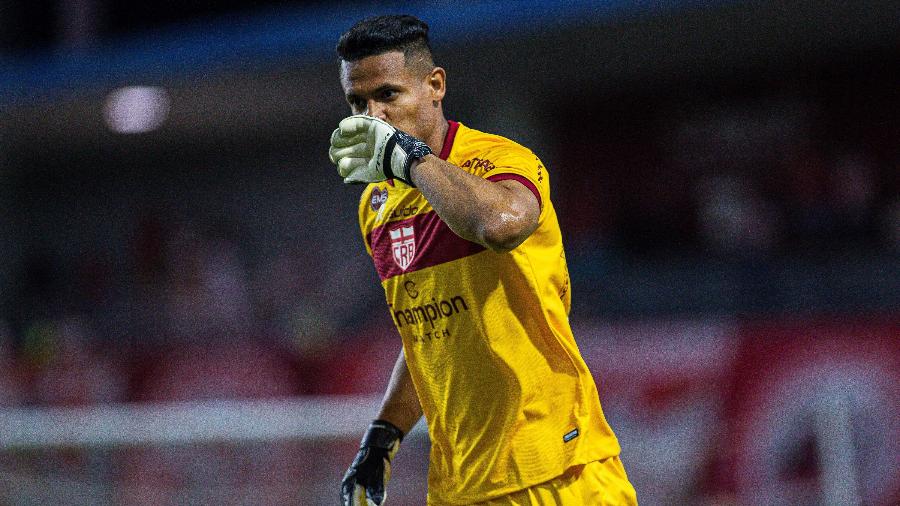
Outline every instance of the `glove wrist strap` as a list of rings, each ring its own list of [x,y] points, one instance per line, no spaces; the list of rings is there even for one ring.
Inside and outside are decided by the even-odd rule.
[[[385,151],[383,167],[389,168],[393,174],[389,176],[399,179],[410,186],[415,187],[411,175],[411,169],[412,165],[415,160],[420,160],[429,154],[434,154],[429,146],[421,140],[402,131],[397,130],[388,141]],[[394,152],[396,146],[402,151],[402,155],[396,160],[394,160]],[[390,162],[396,162],[401,173],[393,173],[395,165]]]
[[[368,447],[389,450],[393,449],[395,443],[401,442],[404,435],[402,431],[390,422],[381,419],[372,421],[361,442],[361,448]]]

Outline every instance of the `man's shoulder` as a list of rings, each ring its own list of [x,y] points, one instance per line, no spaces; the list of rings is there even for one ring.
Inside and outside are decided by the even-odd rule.
[[[511,153],[533,153],[530,149],[523,145],[502,135],[486,132],[472,128],[460,123],[456,138],[456,142],[454,147],[459,149],[460,153],[467,155],[488,152],[502,152],[507,151]]]
[[[500,172],[509,172],[511,168],[516,168],[526,171],[532,171],[528,167],[533,167],[535,172],[542,170],[542,165],[537,155],[530,149],[504,136],[468,128],[464,130],[461,125],[461,136],[448,161],[479,177],[486,177],[492,174],[497,168],[505,168]]]

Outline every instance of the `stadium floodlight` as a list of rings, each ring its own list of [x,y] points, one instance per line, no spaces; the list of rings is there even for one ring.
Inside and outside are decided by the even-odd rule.
[[[165,89],[157,86],[126,86],[114,90],[107,95],[104,107],[104,116],[107,126],[114,132],[124,134],[142,133],[152,131],[158,128],[166,121],[170,108],[170,97]]]

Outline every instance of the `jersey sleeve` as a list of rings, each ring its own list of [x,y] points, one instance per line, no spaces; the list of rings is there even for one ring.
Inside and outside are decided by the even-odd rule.
[[[511,141],[499,143],[485,150],[480,156],[464,161],[461,167],[477,176],[482,177],[490,181],[515,180],[521,183],[533,193],[538,200],[542,215],[550,196],[549,183],[547,171],[540,159],[530,150]]]

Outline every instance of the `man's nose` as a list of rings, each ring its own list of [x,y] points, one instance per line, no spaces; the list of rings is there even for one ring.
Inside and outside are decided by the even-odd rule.
[[[367,101],[367,106],[366,115],[374,117],[386,121],[385,107],[381,104],[373,100]]]

